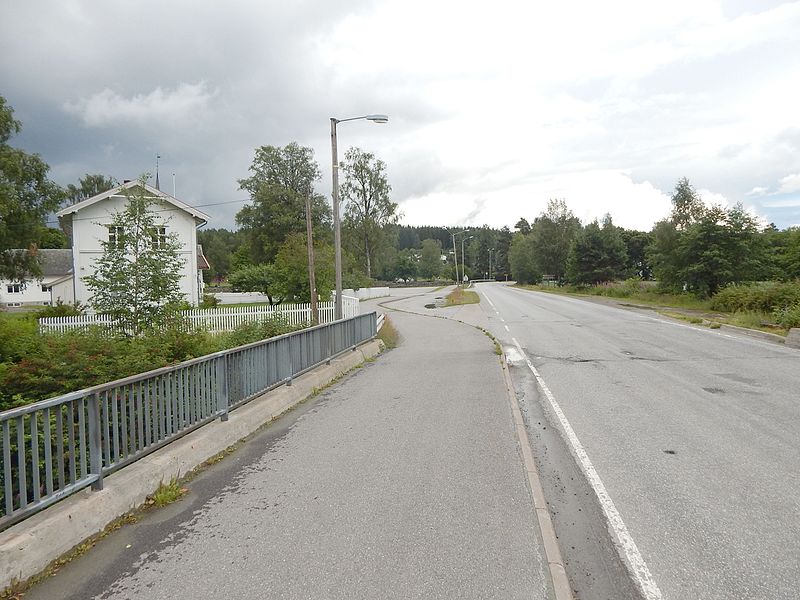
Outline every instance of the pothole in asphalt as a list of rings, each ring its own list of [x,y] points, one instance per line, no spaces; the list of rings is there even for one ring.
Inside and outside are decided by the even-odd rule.
[[[431,309],[436,308],[436,304],[435,303],[431,303],[429,304],[424,304],[425,308]]]
[[[725,390],[720,388],[712,387],[703,387],[702,389],[712,394],[724,394]]]
[[[667,450],[663,450],[664,453],[671,455],[676,455],[678,451],[674,450],[668,449]]]

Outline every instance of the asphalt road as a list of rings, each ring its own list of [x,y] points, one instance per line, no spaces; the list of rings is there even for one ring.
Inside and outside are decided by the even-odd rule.
[[[797,599],[800,591],[800,351],[759,340],[670,321],[646,311],[625,310],[576,299],[509,288],[499,284],[479,284],[485,326],[498,337],[515,363],[511,376],[524,382],[528,394],[546,408],[552,423],[565,430],[552,403],[560,409],[612,505],[651,577],[649,598],[684,599]]]
[[[405,342],[270,426],[241,449],[189,484],[189,497],[109,536],[90,552],[32,591],[26,598],[168,599],[359,598],[547,598],[550,586],[523,465],[519,455],[501,369],[490,340],[472,327],[444,320],[397,313],[392,317]]]

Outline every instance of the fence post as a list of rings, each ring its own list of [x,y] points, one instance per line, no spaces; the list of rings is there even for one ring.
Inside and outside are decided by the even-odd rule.
[[[103,489],[102,450],[100,415],[99,393],[95,392],[89,398],[88,409],[89,442],[90,474],[97,475],[97,479],[91,485],[91,490],[98,491]]]
[[[357,326],[355,317],[351,317],[351,322],[352,336],[351,340],[353,344],[352,351],[356,351],[357,341]]]
[[[217,411],[220,415],[220,420],[223,422],[228,421],[229,394],[228,375],[228,355],[226,352],[217,362]]]

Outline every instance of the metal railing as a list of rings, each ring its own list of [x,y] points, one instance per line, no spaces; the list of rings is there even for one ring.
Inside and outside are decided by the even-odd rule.
[[[101,490],[104,477],[218,417],[225,421],[229,411],[316,366],[376,335],[377,316],[374,312],[268,339],[49,399],[0,413],[0,444],[2,459],[0,474],[0,531],[87,486]]]

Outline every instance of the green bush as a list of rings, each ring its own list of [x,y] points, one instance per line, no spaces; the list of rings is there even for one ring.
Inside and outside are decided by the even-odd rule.
[[[739,311],[753,311],[773,312],[791,308],[800,305],[800,281],[792,282],[771,282],[747,285],[729,285],[714,295],[711,301],[711,309],[734,312]]]
[[[773,314],[777,324],[787,329],[798,327],[800,327],[800,304],[796,304],[796,305],[775,310]]]
[[[54,306],[48,306],[37,311],[35,315],[37,319],[42,318],[56,317],[77,316],[85,314],[85,306],[78,302],[74,304],[65,304],[59,298]]]
[[[204,294],[200,303],[199,308],[203,309],[212,308],[216,308],[220,303],[216,296],[209,294]]]
[[[219,340],[223,348],[232,348],[273,337],[303,328],[290,326],[283,317],[277,316],[266,320],[258,322],[256,321],[246,322],[238,326],[232,331],[220,335]]]

